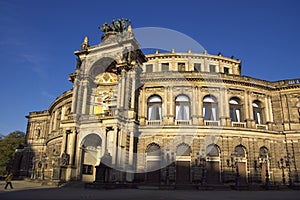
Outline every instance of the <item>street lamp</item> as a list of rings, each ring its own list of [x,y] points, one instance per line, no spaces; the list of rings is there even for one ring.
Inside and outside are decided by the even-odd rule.
[[[265,164],[266,169],[264,170],[266,170],[265,179],[265,184],[267,188],[270,184],[269,169],[269,164],[271,160],[271,157],[268,156],[268,154],[261,154],[259,158],[260,168],[262,168],[262,164]]]
[[[45,153],[43,153],[42,156],[42,180],[44,180],[44,173],[45,163],[47,159],[47,157]]]
[[[278,168],[282,170],[282,184],[285,185],[286,183],[284,169],[287,167],[283,164],[285,164],[284,161],[283,157],[282,159],[281,157],[279,162],[278,160]]]
[[[167,161],[166,165],[167,163],[166,172],[166,185],[169,185],[170,183],[169,169],[170,161],[170,152],[168,151],[170,151],[168,147],[166,151],[167,151],[167,156],[166,161],[167,159],[166,163]]]
[[[203,155],[199,155],[199,159],[200,163],[199,162],[201,169],[202,173],[201,174],[201,185],[205,185],[206,183],[206,159]]]
[[[229,159],[231,160],[227,159],[227,166],[232,168],[232,170],[233,172],[235,168],[236,171],[235,176],[236,174],[235,181],[235,185],[238,186],[239,186],[240,182],[239,184],[239,177],[240,177],[238,164],[238,160],[237,156],[238,154],[235,150],[235,152],[231,154],[231,159]]]
[[[280,158],[280,161],[278,161],[278,168],[282,170],[282,183],[285,185],[286,182],[285,177],[284,169],[286,168],[288,169],[289,185],[291,188],[293,185],[293,179],[291,175],[291,171],[290,164],[293,160],[290,156],[289,152],[288,154],[287,152],[287,156],[283,157],[285,158]]]

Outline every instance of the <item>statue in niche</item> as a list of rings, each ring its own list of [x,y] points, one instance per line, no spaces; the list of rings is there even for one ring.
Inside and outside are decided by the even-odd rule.
[[[69,163],[70,155],[64,152],[61,157],[61,166],[67,166]]]

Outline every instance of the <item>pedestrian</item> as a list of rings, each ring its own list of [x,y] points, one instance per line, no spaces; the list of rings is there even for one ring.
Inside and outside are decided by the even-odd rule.
[[[12,172],[8,172],[5,179],[6,183],[5,188],[6,190],[9,184],[10,186],[10,188],[13,189],[12,183],[13,173]]]

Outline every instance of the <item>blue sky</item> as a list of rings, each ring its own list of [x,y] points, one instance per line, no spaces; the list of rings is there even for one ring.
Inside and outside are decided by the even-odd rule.
[[[101,32],[96,28],[106,22],[111,22],[111,18],[130,18],[134,28],[149,27],[160,27],[175,30],[185,34],[197,41],[211,54],[216,54],[221,51],[224,56],[229,57],[233,55],[237,58],[242,60],[242,74],[261,79],[272,81],[285,79],[300,78],[300,73],[298,59],[300,55],[299,45],[300,41],[300,3],[296,0],[274,0],[264,1],[220,0],[204,1],[200,0],[170,1],[157,0],[145,1],[109,1],[39,0],[0,0],[0,65],[1,69],[0,88],[1,93],[0,104],[0,134],[5,135],[15,130],[26,131],[27,121],[25,117],[29,112],[47,109],[55,98],[73,86],[67,79],[69,74],[74,71],[76,63],[76,56],[72,53],[79,48],[85,35],[89,36],[91,45],[95,45],[100,43]]]

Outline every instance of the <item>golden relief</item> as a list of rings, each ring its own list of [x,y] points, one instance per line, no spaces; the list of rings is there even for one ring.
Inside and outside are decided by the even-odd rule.
[[[117,83],[118,81],[118,76],[116,74],[109,72],[105,72],[101,74],[100,75],[98,83],[100,84],[104,84],[109,83],[107,84],[113,83]]]

